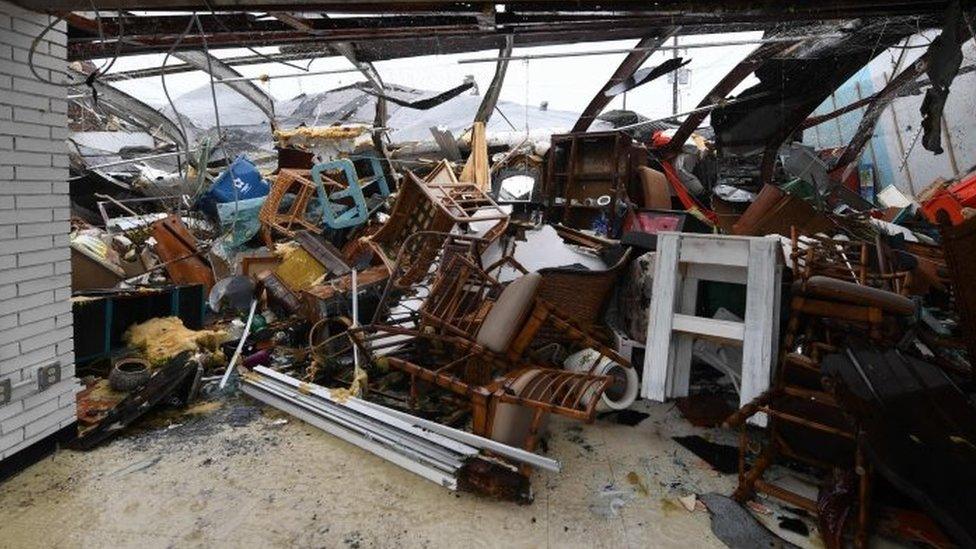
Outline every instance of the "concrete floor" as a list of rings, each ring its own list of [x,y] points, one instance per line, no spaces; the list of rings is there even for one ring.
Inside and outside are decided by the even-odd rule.
[[[0,547],[266,547],[270,546],[347,547],[723,547],[711,532],[708,511],[688,512],[675,498],[692,493],[732,493],[735,475],[721,475],[669,438],[695,432],[719,442],[734,444],[733,433],[692,428],[671,405],[638,405],[651,416],[635,427],[602,422],[583,426],[567,421],[553,421],[548,453],[564,462],[562,474],[536,473],[532,479],[536,501],[525,506],[449,491],[274,410],[243,397],[224,402],[203,403],[185,413],[157,413],[140,427],[89,453],[62,451],[0,484]]]

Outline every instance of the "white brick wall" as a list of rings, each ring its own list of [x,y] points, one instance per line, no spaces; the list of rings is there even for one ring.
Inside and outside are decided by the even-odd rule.
[[[75,393],[81,388],[74,376],[74,361],[70,302],[70,254],[67,241],[69,204],[66,138],[67,110],[66,89],[37,79],[27,63],[29,49],[37,36],[51,21],[50,16],[38,14],[0,0],[0,382],[9,378],[13,387],[12,402],[0,406],[0,460],[72,423],[75,418]],[[65,26],[62,21],[41,39],[33,57],[35,69],[44,81],[62,81],[66,71]],[[58,361],[62,368],[62,381],[40,392],[37,377],[39,368]]]

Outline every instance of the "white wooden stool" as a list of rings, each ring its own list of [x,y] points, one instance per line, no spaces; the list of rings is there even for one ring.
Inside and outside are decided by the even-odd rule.
[[[642,383],[642,397],[657,401],[688,395],[693,343],[696,337],[707,338],[742,346],[743,360],[740,393],[740,406],[750,402],[769,387],[777,355],[782,264],[781,242],[775,237],[747,237],[668,232],[658,233],[656,260]],[[698,284],[700,279],[746,285],[747,295],[744,321],[739,322],[695,316]],[[757,415],[754,423],[765,425],[765,418]]]

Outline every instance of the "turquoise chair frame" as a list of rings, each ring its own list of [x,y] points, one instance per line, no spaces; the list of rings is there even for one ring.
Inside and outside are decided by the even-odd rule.
[[[331,229],[340,229],[356,226],[366,222],[369,214],[365,198],[353,162],[348,159],[338,159],[331,161],[314,165],[311,170],[311,177],[317,188],[318,199],[323,211],[323,223]],[[346,189],[329,194],[325,189],[321,176],[322,172],[341,172],[345,174],[348,185]],[[347,206],[336,201],[347,198],[352,198],[354,205],[337,214],[336,211]]]

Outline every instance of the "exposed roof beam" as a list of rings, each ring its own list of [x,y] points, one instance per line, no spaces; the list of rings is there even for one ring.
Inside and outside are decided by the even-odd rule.
[[[243,76],[233,68],[212,55],[200,50],[195,51],[180,51],[174,52],[174,56],[186,63],[188,67],[210,73],[218,80],[239,78]],[[235,90],[262,110],[273,123],[275,117],[273,99],[263,90],[252,82],[245,80],[236,80],[225,84]],[[77,14],[70,14],[70,20],[75,24],[85,28],[97,28],[98,23]],[[126,38],[126,43],[139,45],[138,39]]]
[[[174,56],[185,62],[206,73],[211,73],[216,81],[239,78],[243,76],[237,71],[217,58],[202,51],[174,52]],[[275,118],[273,99],[262,89],[251,81],[245,80],[236,80],[220,83],[228,86],[236,91],[255,105],[273,122]]]
[[[264,55],[248,55],[223,58],[222,62],[229,66],[240,66],[262,64],[279,61],[283,62],[335,56],[336,53],[328,49],[316,50],[276,53],[272,53]],[[163,74],[175,74],[197,70],[194,66],[185,63],[169,65],[165,67],[157,66],[109,73],[100,78],[104,81],[116,81],[159,76]]]
[[[178,143],[183,143],[185,139],[181,130],[175,123],[156,109],[146,104],[132,96],[112,86],[96,80],[91,83],[99,98],[98,104],[102,108],[121,118],[146,129],[152,135]],[[83,78],[88,75],[71,69],[73,74]],[[84,84],[79,84],[80,89]]]
[[[475,122],[480,122],[487,123],[495,109],[500,95],[500,91],[504,81],[509,63],[507,57],[511,55],[514,42],[512,35],[506,36],[505,46],[499,50],[499,57],[492,80],[482,99],[474,119]]]
[[[703,107],[721,102],[746,78],[769,59],[776,55],[785,51],[795,45],[795,43],[777,42],[762,45],[747,56],[721,80],[713,88],[701,101],[697,107]],[[672,137],[667,147],[669,151],[673,153],[679,151],[685,142],[710,113],[708,112],[699,112],[690,116],[683,121]]]
[[[282,22],[295,29],[298,30],[310,33],[315,33],[316,29],[309,21],[302,17],[286,12],[271,12],[270,15]]]
[[[571,131],[576,132],[586,131],[612,99],[604,93],[613,86],[631,77],[638,68],[645,63],[664,42],[679,31],[681,27],[673,27],[660,34],[644,38],[637,44],[636,48],[627,55],[609,79],[593,98],[581,114]]]
[[[665,0],[651,4],[643,0],[604,0],[578,1],[556,0],[510,0],[504,4],[510,9],[519,10],[605,11],[616,10],[653,11],[660,14],[711,13],[718,17],[767,14],[781,19],[802,16],[815,18],[840,14],[844,16],[859,16],[898,12],[919,13],[921,9],[940,13],[948,4],[948,0],[821,0],[817,2],[801,2],[777,0]],[[303,12],[328,11],[357,13],[437,11],[454,11],[479,12],[484,4],[451,0],[359,0],[353,3],[346,0],[91,0],[98,9],[120,9],[157,11],[237,11],[246,10]],[[46,0],[45,8],[49,10],[78,10],[78,0]],[[30,9],[37,9],[34,0],[13,0]]]
[[[778,11],[728,9],[705,11],[677,10],[677,3],[666,3],[657,11],[633,9],[637,4],[611,4],[607,7],[596,7],[590,12],[578,11],[579,4],[544,4],[550,11],[518,11],[517,4],[500,13],[473,11],[470,3],[466,11],[431,12],[431,5],[425,5],[423,13],[415,12],[419,5],[411,2],[397,4],[385,13],[374,12],[355,17],[303,17],[292,12],[272,11],[273,17],[260,17],[250,13],[200,14],[200,20],[211,48],[342,42],[356,42],[361,60],[376,60],[428,53],[503,48],[505,35],[515,35],[515,46],[566,43],[643,37],[680,24],[686,30],[681,33],[713,32],[752,30],[782,26],[799,20],[828,18],[831,6],[842,2],[825,0],[823,9],[812,12],[798,9],[785,16]],[[190,15],[151,15],[112,17],[108,11],[102,16],[102,33],[108,38],[103,42],[92,22],[69,17],[69,60],[114,56],[116,48],[113,38],[122,28],[129,39],[121,47],[121,55],[168,51],[186,27]],[[887,15],[908,10],[905,3],[876,0],[840,11],[867,14],[880,12],[880,5],[895,6]],[[181,41],[180,48],[199,49],[203,38],[194,30]],[[933,10],[931,1],[920,0],[911,4],[912,13],[930,14]],[[921,23],[924,28],[935,20],[927,15]],[[703,1],[680,4],[708,4]]]

